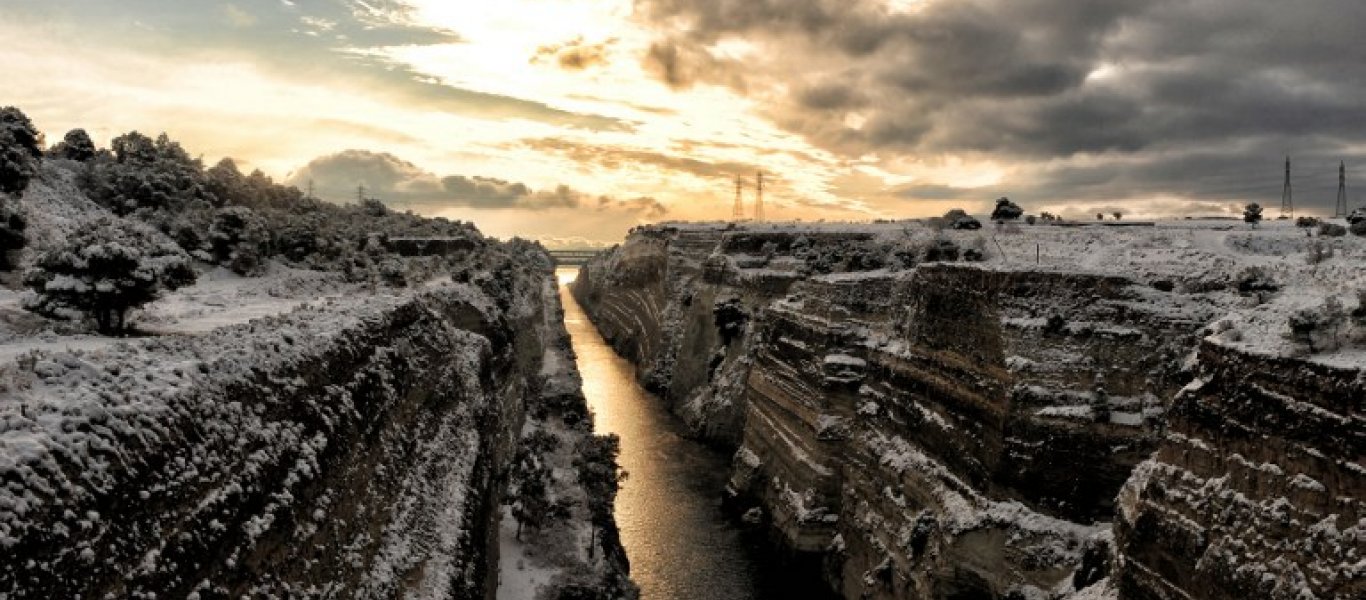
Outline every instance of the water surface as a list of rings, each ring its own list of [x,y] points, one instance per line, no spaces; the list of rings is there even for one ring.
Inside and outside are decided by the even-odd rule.
[[[596,415],[596,431],[617,433],[621,438],[620,464],[630,473],[618,496],[615,516],[630,563],[632,579],[640,585],[644,600],[702,599],[727,600],[804,597],[804,593],[794,594],[792,580],[765,551],[756,533],[743,531],[721,511],[720,500],[729,466],[729,457],[684,437],[682,424],[666,408],[663,402],[642,389],[635,380],[633,365],[620,357],[607,345],[563,284],[561,296],[588,403]],[[562,283],[574,275],[573,269],[558,272]]]

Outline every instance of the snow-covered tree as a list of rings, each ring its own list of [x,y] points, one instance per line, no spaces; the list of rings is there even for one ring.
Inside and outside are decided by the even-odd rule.
[[[242,275],[260,275],[265,267],[264,259],[269,255],[270,234],[265,221],[252,210],[241,206],[231,206],[217,210],[209,230],[209,241],[215,261]]]
[[[93,159],[97,153],[97,149],[93,141],[84,129],[76,128],[66,133],[62,140],[50,149],[49,154],[54,157],[84,162]]]
[[[249,204],[252,190],[245,176],[241,173],[233,159],[229,157],[225,157],[216,164],[205,171],[205,188],[207,195],[214,206],[223,206],[227,204]]]
[[[1244,221],[1255,227],[1263,218],[1262,214],[1263,210],[1261,206],[1257,203],[1251,203],[1245,206],[1243,217]]]
[[[1011,201],[1007,197],[1003,197],[996,200],[996,205],[990,217],[992,221],[1013,221],[1019,219],[1023,214],[1023,209],[1019,206]]]
[[[545,455],[558,449],[560,439],[553,434],[542,431],[536,431],[521,439],[510,471],[508,494],[503,501],[511,507],[512,514],[518,523],[516,539],[520,540],[525,526],[540,530],[554,522],[568,517],[571,505],[566,501],[554,499],[551,489],[553,472],[545,459]]]
[[[614,502],[622,481],[626,479],[627,473],[619,468],[617,460],[620,450],[620,438],[614,434],[589,436],[579,447],[574,463],[579,472],[578,479],[586,492],[588,508],[590,512],[592,525],[588,550],[590,558],[594,555],[594,548],[597,544],[599,529],[611,525]]]
[[[204,177],[201,163],[189,155],[180,145],[163,134],[154,140],[137,132],[131,132],[114,139],[111,144],[113,155],[112,159],[96,160],[82,182],[90,197],[123,216],[140,209],[180,211],[192,201],[205,199]]]
[[[144,225],[120,219],[105,217],[86,224],[75,231],[62,246],[43,254],[24,278],[24,284],[36,291],[36,296],[25,303],[27,309],[60,319],[80,312],[94,319],[100,332],[108,334],[121,332],[127,327],[127,311],[157,298],[166,290],[173,290],[193,282],[196,277],[188,256],[173,242]]]
[[[1117,221],[1121,220],[1124,215],[1123,211],[1114,211],[1110,214],[1112,214],[1113,219]]]
[[[41,135],[28,117],[16,107],[9,106],[0,108],[0,192],[17,194],[26,189],[29,181],[37,172],[41,154]]]

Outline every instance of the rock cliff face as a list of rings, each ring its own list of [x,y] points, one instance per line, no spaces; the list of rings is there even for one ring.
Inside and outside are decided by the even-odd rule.
[[[1202,496],[1215,490],[1174,474],[1167,483],[1151,474],[1175,472],[1172,446],[1196,418],[1211,422],[1235,418],[1228,408],[1190,399],[1199,388],[1224,398],[1217,374],[1201,388],[1186,385],[1207,369],[1219,372],[1208,351],[1195,355],[1202,328],[1226,311],[1230,297],[1120,276],[924,260],[928,251],[909,249],[893,235],[871,231],[768,228],[758,232],[697,225],[640,228],[621,247],[599,256],[582,271],[574,292],[607,338],[641,367],[640,376],[707,439],[737,448],[729,491],[740,508],[760,507],[777,539],[794,553],[823,560],[830,585],[847,598],[1054,598],[1073,593],[1111,593],[1119,583],[1131,598],[1250,597],[1243,589],[1189,572],[1206,546],[1190,547],[1152,528],[1159,523],[1174,533],[1185,525],[1160,496],[1167,485],[1188,485],[1181,497],[1211,511]],[[1338,437],[1360,436],[1360,397],[1343,389],[1351,373],[1306,375],[1339,393],[1319,421],[1342,417]],[[1319,576],[1340,586],[1361,554],[1340,549],[1362,544],[1355,512],[1341,511],[1332,531],[1342,555]],[[1316,441],[1323,456],[1355,457],[1336,467],[1346,478],[1322,498],[1361,498],[1360,437],[1346,454],[1325,448],[1334,437]],[[1142,463],[1126,492],[1116,557],[1112,543],[1117,494]],[[1304,519],[1281,530],[1273,545],[1308,527]],[[1206,584],[1229,595],[1202,594]],[[1225,472],[1220,463],[1202,477]],[[1261,446],[1255,456],[1279,451]]]
[[[1139,600],[1162,600],[1191,597],[1224,600],[1240,599],[1359,598],[1366,596],[1366,491],[1366,371],[1315,365],[1296,360],[1252,356],[1205,342],[1199,352],[1204,374],[1176,397],[1170,431],[1154,456],[1141,465],[1120,496],[1116,534],[1120,555],[1117,583],[1124,597]]]
[[[148,339],[106,351],[29,355],[3,374],[6,388],[0,405],[0,547],[0,596],[12,598],[143,597],[487,598],[496,590],[498,526],[506,470],[529,407],[544,397],[540,375],[547,345],[565,338],[547,261],[523,253],[499,274],[506,293],[460,284],[435,285],[415,292],[350,299],[348,303],[313,307],[196,337]],[[620,547],[612,548],[617,564],[608,567],[624,578]],[[583,398],[555,389],[558,400]]]

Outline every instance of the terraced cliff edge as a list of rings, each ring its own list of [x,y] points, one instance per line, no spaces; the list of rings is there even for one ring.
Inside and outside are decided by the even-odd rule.
[[[1358,598],[1366,575],[1366,460],[1363,456],[1366,315],[1355,295],[1366,283],[1355,262],[1366,258],[1362,239],[1330,240],[1329,258],[1294,228],[1234,229],[1226,223],[1181,222],[1145,228],[1008,227],[990,234],[935,230],[914,222],[861,225],[667,224],[637,228],[623,245],[601,254],[582,269],[573,291],[606,339],[639,366],[639,377],[704,439],[735,450],[728,500],[751,520],[757,515],[795,559],[821,563],[830,586],[847,598],[986,599]],[[1287,323],[1327,302],[1337,302],[1337,344],[1304,344]]]
[[[538,248],[507,244],[493,279],[467,283],[438,282],[419,288],[310,303],[285,314],[198,335],[151,337],[91,351],[34,351],[3,367],[0,411],[0,598],[161,597],[493,598],[499,585],[499,526],[509,464],[529,413],[553,403],[562,411],[586,413],[564,330],[548,258]],[[588,566],[564,560],[578,585],[629,591],[624,555],[614,535],[604,535],[599,560]],[[587,423],[558,432],[570,446],[592,435]],[[586,523],[588,512],[577,509],[568,519]]]

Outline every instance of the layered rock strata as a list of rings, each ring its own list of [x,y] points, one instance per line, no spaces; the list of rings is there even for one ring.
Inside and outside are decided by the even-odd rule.
[[[1161,272],[1108,275],[993,263],[969,264],[949,262],[942,238],[908,250],[900,233],[777,226],[769,228],[668,226],[640,228],[622,245],[586,265],[574,292],[607,339],[640,367],[640,376],[707,440],[737,449],[729,492],[739,508],[759,507],[778,542],[797,555],[821,559],[831,586],[847,598],[1055,598],[1089,588],[1136,598],[1233,597],[1255,589],[1208,577],[1196,566],[1211,549],[1207,531],[1175,517],[1155,472],[1192,487],[1180,496],[1208,511],[1213,487],[1172,470],[1192,468],[1171,457],[1185,429],[1239,418],[1234,408],[1192,401],[1199,388],[1218,398],[1244,393],[1217,387],[1221,366],[1208,349],[1195,353],[1207,325],[1243,299],[1210,284],[1174,286]],[[1312,437],[1329,420],[1338,425],[1314,443],[1326,462],[1303,476],[1344,482],[1327,494],[1354,505],[1361,497],[1360,460],[1360,395],[1352,396],[1352,372],[1314,373],[1318,385],[1339,391],[1326,416],[1303,409],[1293,430]],[[1329,525],[1336,554],[1301,554],[1298,565],[1325,559],[1332,565],[1316,571],[1333,598],[1351,578],[1361,539],[1353,510],[1342,509]],[[1278,545],[1326,517],[1332,512],[1295,516],[1275,537]],[[1258,572],[1291,572],[1282,555],[1264,554],[1260,561],[1281,565]],[[1116,496],[1125,491],[1115,548]],[[1220,462],[1201,476],[1218,478],[1228,466]],[[1296,359],[1272,370],[1295,369]]]

